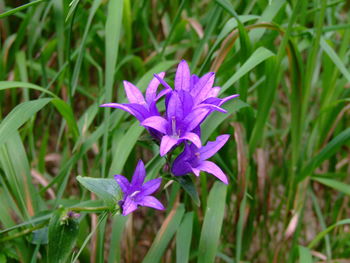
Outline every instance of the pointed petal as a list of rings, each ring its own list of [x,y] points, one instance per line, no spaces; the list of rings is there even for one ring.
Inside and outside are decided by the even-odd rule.
[[[161,141],[160,148],[160,155],[163,156],[167,154],[171,149],[172,147],[178,143],[178,139],[173,138],[167,135],[166,135],[164,136],[163,136]]]
[[[202,161],[199,166],[195,167],[198,169],[206,172],[211,174],[215,176],[224,183],[228,185],[228,181],[227,177],[220,168],[215,163],[208,161]]]
[[[201,141],[199,136],[195,133],[191,132],[188,132],[181,136],[181,139],[185,139],[190,141],[199,148],[201,147]]]
[[[156,96],[155,101],[157,101],[162,97],[165,95],[167,95],[167,94],[172,92],[172,89],[169,89],[167,88],[165,89],[160,92],[158,92],[160,93]]]
[[[162,179],[160,178],[156,178],[158,179],[154,179],[147,182],[142,186],[142,189],[140,194],[144,196],[150,195],[152,194],[160,187]]]
[[[192,167],[192,172],[198,177],[200,174],[200,169],[199,169],[196,167]]]
[[[182,90],[178,92],[179,98],[180,99],[183,111],[183,117],[187,116],[192,110],[194,104],[193,99],[190,93],[186,91]]]
[[[146,90],[146,101],[148,105],[155,100],[158,87],[160,83],[158,79],[155,76],[150,82],[147,89]],[[165,75],[165,72],[162,72],[157,75],[162,79],[163,79]]]
[[[127,178],[121,175],[114,175],[114,177],[116,181],[120,187],[124,195],[125,195],[129,192],[130,186],[130,184]]]
[[[190,91],[192,91],[196,83],[198,82],[199,78],[197,75],[193,74],[191,77],[190,82]]]
[[[148,110],[143,106],[142,105],[133,103],[128,104],[110,103],[106,103],[108,104],[103,104],[99,106],[102,107],[108,107],[117,108],[125,111],[134,116],[141,122],[148,117],[149,117],[150,114]]]
[[[190,70],[188,65],[186,61],[184,60],[182,60],[179,64],[176,72],[175,79],[175,90],[182,90],[189,91],[190,85]]]
[[[146,171],[143,163],[142,160],[139,160],[136,168],[134,172],[133,177],[131,183],[132,187],[137,186],[137,187],[141,187],[144,181],[146,175]]]
[[[125,216],[131,213],[137,209],[138,207],[136,203],[128,196],[123,204],[122,209],[122,211],[123,209],[122,214]]]
[[[222,99],[221,100],[218,106],[220,106],[227,102],[228,101],[234,98],[239,97],[239,94],[235,94],[230,96],[229,96]]]
[[[195,100],[195,103],[199,103],[207,98],[208,95],[213,86],[215,78],[215,73],[211,72],[209,72],[200,78],[191,91],[191,94]]]
[[[161,202],[154,197],[152,196],[146,196],[141,200],[143,201],[138,202],[139,205],[153,208],[159,210],[163,210],[165,209]]]
[[[164,134],[167,134],[168,121],[165,119],[159,116],[153,116],[144,120],[141,124],[143,126],[149,127],[154,129]]]
[[[221,88],[222,87],[213,87],[208,94],[208,98],[211,97],[217,97],[220,92]]]
[[[184,128],[189,132],[193,130],[202,122],[209,112],[210,110],[206,108],[198,108],[196,109],[195,109],[185,117],[184,121]]]
[[[171,120],[174,116],[176,120],[181,120],[183,117],[183,106],[179,97],[179,94],[175,91],[173,91],[170,98],[166,109],[167,113],[168,120]]]
[[[215,154],[224,146],[228,139],[229,139],[230,135],[224,134],[226,135],[221,135],[217,137],[215,141],[209,141],[206,145],[199,149],[200,157],[200,159],[204,161],[205,160],[211,157]]]
[[[160,83],[167,89],[172,89],[170,85],[168,83],[167,84],[165,80],[158,75],[156,74],[154,74],[154,77],[157,78]]]
[[[188,162],[192,155],[191,156],[191,151],[189,146],[186,142],[185,145],[183,152],[180,154],[178,156],[174,161],[171,169],[172,173],[176,176],[186,175],[186,174],[191,172],[191,170],[192,170],[190,165]]]
[[[212,110],[218,111],[223,113],[227,113],[228,112],[224,109],[220,107],[213,104],[206,104],[202,103],[198,105],[194,108],[206,108]]]
[[[144,105],[146,105],[146,101],[144,99],[143,95],[139,89],[134,85],[131,83],[127,81],[125,81],[123,82],[125,91],[128,99],[130,103],[134,103]]]

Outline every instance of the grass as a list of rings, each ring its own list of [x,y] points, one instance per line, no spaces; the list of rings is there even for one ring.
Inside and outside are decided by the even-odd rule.
[[[58,251],[70,262],[159,262],[343,262],[350,257],[349,217],[350,171],[349,159],[350,29],[349,3],[344,0],[300,0],[200,1],[60,0],[12,1],[0,0],[0,208],[0,262],[55,262],[50,256]],[[171,85],[177,63],[182,59],[188,60],[192,72],[201,75],[212,70],[216,72],[216,85],[222,87],[221,96],[240,92],[240,98],[225,105],[228,115],[214,114],[204,123],[202,139],[211,140],[223,133],[232,134],[228,144],[213,158],[227,174],[230,182],[227,187],[204,173],[195,183],[201,203],[198,207],[183,189],[173,182],[157,194],[168,209],[164,212],[143,208],[126,218],[119,215],[101,213],[102,200],[78,184],[78,175],[108,180],[115,174],[131,175],[138,159],[144,159],[150,179],[161,173],[164,161],[158,154],[158,148],[147,141],[144,129],[123,111],[97,107],[101,103],[126,101],[122,80],[128,80],[144,91],[153,74],[164,70]],[[68,210],[80,212],[82,216],[72,225],[61,225],[56,220]],[[68,240],[56,248],[52,246],[60,234]],[[80,208],[84,206],[97,213],[81,212]],[[64,235],[71,228],[73,237]]]

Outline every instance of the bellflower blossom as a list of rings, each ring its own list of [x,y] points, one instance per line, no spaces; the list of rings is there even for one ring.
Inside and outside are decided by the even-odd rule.
[[[151,196],[160,186],[161,182],[161,178],[154,179],[144,183],[145,178],[146,174],[145,168],[143,162],[139,160],[131,181],[131,183],[129,183],[128,179],[121,175],[114,175],[115,179],[119,185],[123,193],[123,199],[118,203],[122,209],[122,214],[125,216],[134,211],[140,206],[144,206],[153,208],[159,210],[164,210],[164,207],[155,197]]]
[[[217,137],[215,141],[209,142],[204,147],[198,147],[193,144],[190,145],[186,143],[184,150],[175,160],[172,167],[172,173],[177,176],[185,175],[192,172],[197,176],[200,176],[200,171],[204,171],[208,173],[212,174],[226,184],[228,184],[228,180],[226,176],[220,168],[216,164],[212,162],[207,160],[219,151],[225,144],[229,138],[229,135],[222,135]]]
[[[100,105],[100,107],[107,107],[118,108],[123,110],[129,113],[135,117],[141,122],[145,119],[151,116],[160,115],[156,106],[156,102],[163,96],[171,91],[171,89],[163,89],[157,96],[157,90],[160,83],[158,79],[163,79],[166,73],[162,72],[150,81],[150,82],[146,91],[145,98],[137,87],[131,83],[127,81],[123,82],[126,95],[128,99],[129,103],[108,103]]]

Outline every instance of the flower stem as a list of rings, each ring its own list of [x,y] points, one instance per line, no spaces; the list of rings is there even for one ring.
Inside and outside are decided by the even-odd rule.
[[[109,206],[104,206],[100,207],[73,207],[69,208],[69,211],[78,212],[99,212],[110,211],[111,209],[111,207]]]

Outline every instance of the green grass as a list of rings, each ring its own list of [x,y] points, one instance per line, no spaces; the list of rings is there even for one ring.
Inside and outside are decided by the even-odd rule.
[[[346,0],[296,0],[202,1],[60,0],[12,1],[0,0],[0,262],[54,262],[49,258],[60,250],[67,263],[78,257],[80,262],[316,262],[327,259],[330,263],[350,258],[349,214],[350,172],[349,152],[350,140],[349,120],[350,84],[350,5]],[[227,115],[214,113],[203,125],[202,140],[211,140],[223,133],[232,134],[228,144],[213,158],[229,177],[228,187],[203,173],[200,179],[194,178],[201,202],[199,208],[175,181],[157,194],[168,210],[162,212],[144,208],[125,218],[119,215],[100,213],[103,205],[99,198],[81,186],[77,180],[87,176],[109,181],[115,173],[131,176],[138,159],[144,159],[150,179],[162,173],[164,162],[158,155],[158,148],[147,140],[145,130],[132,118],[120,110],[98,107],[100,103],[126,101],[122,80],[128,80],[144,91],[154,72],[167,71],[166,78],[171,84],[177,64],[182,59],[188,60],[192,72],[201,75],[212,70],[216,71],[215,85],[222,87],[221,96],[240,93],[240,98],[226,104]],[[78,224],[65,218],[66,226],[58,223],[59,216],[69,210],[78,211],[82,207],[96,210],[96,214],[82,212]],[[62,244],[55,248],[50,239]]]

